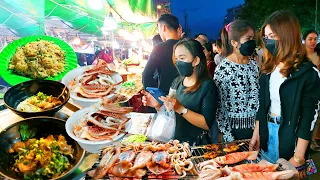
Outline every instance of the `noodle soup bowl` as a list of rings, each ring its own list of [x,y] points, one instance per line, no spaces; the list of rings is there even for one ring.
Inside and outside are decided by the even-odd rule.
[[[67,103],[70,98],[70,93],[67,87],[63,84],[59,82],[50,80],[30,80],[32,81],[27,81],[16,85],[12,87],[5,93],[4,98],[4,102],[7,107],[12,111],[18,115],[24,117],[47,116],[52,116],[58,111]],[[62,103],[59,105],[53,107],[53,108],[38,112],[26,112],[22,111],[17,108],[19,104],[28,98],[32,96],[37,95],[38,92],[41,92],[47,95],[50,95],[54,97],[59,97],[59,99]]]

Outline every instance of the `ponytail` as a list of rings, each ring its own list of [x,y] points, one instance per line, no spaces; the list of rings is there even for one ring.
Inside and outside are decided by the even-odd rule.
[[[233,52],[233,48],[230,44],[228,36],[228,33],[225,27],[222,29],[221,36],[222,45],[221,50],[221,55],[222,57],[226,57],[232,53]]]

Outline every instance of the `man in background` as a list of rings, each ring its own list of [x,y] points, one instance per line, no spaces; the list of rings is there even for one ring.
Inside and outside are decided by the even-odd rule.
[[[201,33],[197,35],[195,39],[196,41],[197,39],[198,43],[199,41],[202,46],[207,43],[209,42],[209,41],[208,37],[204,34]]]
[[[172,57],[173,55],[173,46],[179,41],[181,34],[179,33],[180,27],[179,23],[178,18],[170,14],[164,14],[159,18],[157,26],[159,34],[163,42],[160,43],[155,46],[150,56],[147,64],[143,72],[142,77],[142,81],[145,88],[150,87],[154,87],[158,88],[167,95],[171,86],[171,84],[175,78],[179,75],[177,70],[173,63]],[[157,76],[154,80],[154,76],[157,71]]]

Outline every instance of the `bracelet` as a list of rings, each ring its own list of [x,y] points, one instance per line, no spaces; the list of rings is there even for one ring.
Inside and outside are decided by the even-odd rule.
[[[300,164],[303,163],[305,163],[305,159],[299,159],[294,153],[293,159],[294,161]]]

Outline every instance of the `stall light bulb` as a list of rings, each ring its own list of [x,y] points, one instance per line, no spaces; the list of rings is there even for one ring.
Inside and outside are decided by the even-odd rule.
[[[72,40],[72,44],[76,45],[80,45],[81,43],[81,41],[79,37],[77,36]]]
[[[117,23],[115,19],[113,18],[111,12],[110,15],[106,17],[104,21],[104,26],[102,27],[108,30],[115,30],[117,27]]]
[[[88,4],[89,7],[94,10],[99,10],[103,8],[103,0],[87,0]]]

